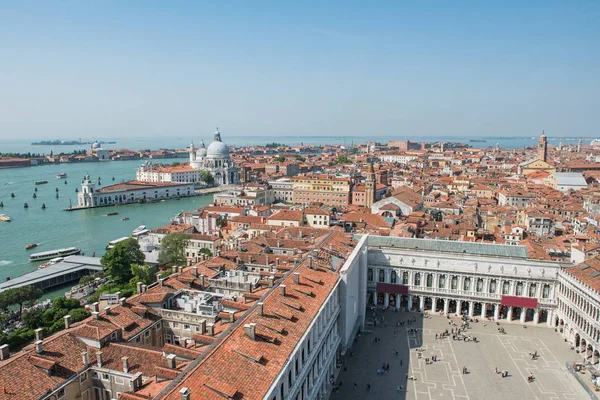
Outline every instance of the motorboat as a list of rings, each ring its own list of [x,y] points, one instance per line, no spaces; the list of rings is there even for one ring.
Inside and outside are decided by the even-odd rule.
[[[136,234],[142,231],[147,229],[148,228],[144,225],[141,225],[139,226],[133,230],[132,234]]]
[[[129,218],[128,217],[124,217],[120,220],[125,221],[129,220]]]
[[[0,214],[0,221],[9,222],[11,221],[11,218],[5,214]]]
[[[37,185],[46,184],[49,182],[46,180],[39,180],[41,181],[36,181],[35,184]]]
[[[68,248],[58,249],[44,252],[31,254],[29,258],[31,262],[32,261],[37,261],[50,260],[54,258],[61,257],[65,257],[71,255],[76,255],[81,253],[80,249],[73,247]]]
[[[36,243],[32,243],[25,246],[26,251],[27,250],[29,250],[38,246],[38,244]]]
[[[65,179],[67,178],[67,174],[65,172],[61,172],[63,173],[56,174],[56,178],[59,179]]]
[[[46,263],[41,264],[38,268],[38,269],[42,269],[58,263],[64,260],[64,258],[62,257],[58,257],[52,259]]]
[[[118,215],[120,213],[116,212],[110,212],[105,215],[110,216]]]

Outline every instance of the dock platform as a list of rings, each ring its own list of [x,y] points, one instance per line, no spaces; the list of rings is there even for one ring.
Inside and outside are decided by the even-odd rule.
[[[81,277],[95,273],[103,270],[99,257],[75,256],[67,256],[64,260],[58,263],[0,283],[0,292],[9,289],[29,285],[42,289],[46,289],[74,281],[78,281]]]

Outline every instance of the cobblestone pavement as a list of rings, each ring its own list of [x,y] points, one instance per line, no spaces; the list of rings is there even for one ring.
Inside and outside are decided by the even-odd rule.
[[[554,330],[543,325],[524,328],[519,324],[501,324],[507,334],[499,334],[496,322],[473,323],[467,333],[478,341],[457,341],[451,338],[437,339],[435,335],[451,327],[447,318],[442,316],[434,316],[424,319],[417,313],[378,311],[377,318],[385,317],[385,323],[367,327],[371,330],[364,332],[347,355],[346,364],[340,371],[337,380],[340,389],[331,395],[331,399],[342,399],[477,400],[507,400],[518,399],[571,400],[590,398],[566,368],[566,362],[572,362],[577,356]],[[389,372],[379,376],[377,371],[385,362],[390,365]],[[507,370],[510,376],[504,378],[495,372],[496,366],[500,371]],[[425,358],[430,358],[434,353],[439,361],[426,364]],[[526,377],[532,373],[536,380],[529,384]],[[529,353],[538,352],[538,358],[533,361]],[[396,330],[395,326],[398,320],[405,322]],[[456,324],[460,325],[459,317],[451,317]],[[462,367],[467,367],[468,374],[462,374]],[[419,358],[417,350],[420,346],[423,350]],[[374,344],[376,337],[382,340]],[[406,379],[414,375],[414,380]]]

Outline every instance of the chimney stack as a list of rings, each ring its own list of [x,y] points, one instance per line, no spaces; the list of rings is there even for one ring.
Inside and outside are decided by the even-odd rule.
[[[211,324],[207,324],[207,332],[209,336],[214,336],[214,324],[210,323]]]
[[[125,306],[126,302],[126,298],[125,297],[121,297],[119,300],[119,304],[122,306]]]
[[[99,310],[99,304],[100,303],[96,302],[92,304],[92,312],[94,311],[98,312]]]
[[[200,323],[200,333],[205,335],[207,327],[206,326],[206,320],[201,320]]]
[[[143,284],[142,287],[142,293],[146,292],[147,290],[147,285]]]
[[[3,344],[5,345],[0,346],[0,360],[5,360],[9,358],[10,357],[10,353],[8,344]]]
[[[300,284],[300,273],[298,272],[294,272],[293,277],[293,279],[294,283],[299,284]]]
[[[99,318],[99,313],[98,311],[94,311],[93,310],[92,315],[95,320],[98,320]]]
[[[123,372],[125,373],[129,373],[129,369],[128,358],[129,357],[125,356],[121,358],[122,360],[123,368]]]
[[[39,328],[35,330],[35,333],[36,341],[39,340],[43,340],[43,328]]]
[[[43,341],[41,340],[37,340],[35,343],[36,352],[37,354],[41,354],[43,351]]]
[[[206,275],[202,274],[200,276],[200,283],[203,289],[204,289],[205,285],[205,276]]]
[[[105,308],[104,306],[104,311],[106,315],[111,315],[111,313],[110,306],[106,306]]]
[[[180,400],[190,400],[190,392],[188,388],[184,387],[179,391],[180,395]]]
[[[232,323],[235,321],[235,313],[234,311],[230,311],[229,314],[229,322]]]
[[[170,354],[166,356],[168,369],[169,368],[174,369],[176,369],[176,355],[174,354]]]
[[[157,273],[156,274],[156,281],[159,282],[161,278],[161,273],[159,272]]]
[[[247,337],[248,337],[253,340],[256,340],[256,324],[254,323],[244,324],[244,331]]]
[[[280,286],[280,292],[282,296],[285,296],[286,294],[286,285],[282,284]]]
[[[279,259],[280,261],[279,257],[277,257],[275,263],[276,266],[279,266]]]
[[[81,353],[82,355],[82,361],[85,368],[86,366],[86,369],[89,365],[88,353],[89,352],[85,351]]]
[[[309,269],[314,269],[313,266],[313,259],[312,255],[309,255],[308,258],[308,265]]]
[[[272,275],[268,277],[268,285],[269,287],[273,287],[274,285],[274,276]]]
[[[115,297],[118,299],[122,298],[121,297],[122,292],[119,291],[115,293]]]
[[[265,315],[264,314],[264,304],[263,302],[259,302],[257,303],[258,309],[258,314],[261,316]]]
[[[141,282],[137,282],[136,286],[137,292],[138,294],[142,293],[142,289],[143,283]]]
[[[192,269],[193,275],[194,277],[198,277],[198,267],[193,267]]]
[[[98,351],[97,353],[96,351],[97,359],[97,367],[101,368],[103,365],[102,355],[102,351]]]
[[[65,329],[69,329],[71,325],[72,318],[71,315],[67,315],[63,317],[64,319],[64,323]]]
[[[164,286],[164,282],[165,280],[164,278],[160,278],[159,280],[159,284],[161,287]]]

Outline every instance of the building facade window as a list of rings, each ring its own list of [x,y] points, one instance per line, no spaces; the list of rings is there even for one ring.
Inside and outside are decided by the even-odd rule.
[[[451,279],[451,289],[456,290],[458,286],[458,278],[455,276],[454,275]]]
[[[404,285],[408,285],[409,283],[409,276],[408,272],[404,272],[402,276],[403,276],[402,281],[402,282]]]
[[[427,274],[426,279],[426,286],[430,288],[433,286],[433,275],[431,274]]]
[[[476,291],[478,292],[482,292],[483,290],[483,279],[481,278],[480,277],[477,281],[476,287]]]
[[[531,284],[529,287],[529,297],[535,297],[536,295],[536,288],[537,290],[536,284]]]
[[[438,288],[445,288],[446,282],[446,276],[444,275],[440,275],[438,281]]]
[[[550,286],[548,285],[544,285],[543,287],[542,294],[542,298],[549,298],[550,294]]]
[[[373,281],[373,270],[372,268],[368,268],[368,281]]]
[[[497,284],[495,279],[494,279],[490,281],[489,289],[489,293],[496,293],[496,284]]]
[[[385,271],[382,269],[380,269],[378,273],[379,274],[379,278],[378,281],[381,282],[385,282]]]
[[[390,282],[395,284],[397,279],[397,275],[395,271],[392,271],[390,277]]]
[[[510,283],[506,281],[503,284],[502,290],[502,294],[506,295],[510,293]]]
[[[470,278],[465,278],[463,286],[463,290],[465,291],[469,291],[471,286],[470,283],[471,282]]]
[[[522,296],[523,292],[523,284],[522,282],[518,282],[516,286],[516,296]]]
[[[416,286],[420,286],[421,284],[421,275],[420,273],[416,273],[414,277],[414,285]]]

